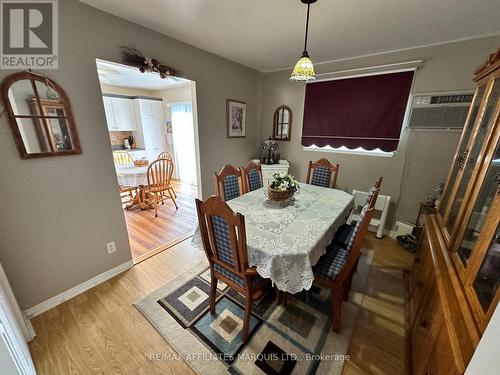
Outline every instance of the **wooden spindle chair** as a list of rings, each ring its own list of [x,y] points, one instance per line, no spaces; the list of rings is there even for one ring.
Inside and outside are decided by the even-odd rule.
[[[307,177],[306,182],[312,185],[331,188],[335,188],[338,175],[339,171],[339,164],[334,165],[327,158],[322,158],[315,162],[309,161]]]
[[[219,195],[223,200],[227,201],[235,198],[242,195],[243,191],[242,172],[231,165],[225,165],[219,173],[214,173],[216,188],[217,195]]]
[[[135,197],[137,193],[137,187],[133,186],[123,185],[119,185],[119,191],[122,205],[127,206],[137,199]],[[128,152],[124,151],[113,151],[113,158],[115,165],[119,166],[123,166],[127,165],[134,166],[134,161],[132,157]]]
[[[164,151],[159,154],[157,159],[167,159],[173,161],[173,154],[168,151]]]
[[[244,216],[239,213],[234,213],[228,205],[218,196],[212,196],[204,202],[196,198],[196,203],[200,232],[205,252],[209,262],[211,274],[211,286],[209,304],[210,314],[215,314],[215,303],[218,279],[222,281],[245,297],[245,310],[243,322],[243,341],[247,341],[249,337],[249,326],[253,301],[260,299],[270,284],[269,279],[262,279],[258,274],[255,267],[249,267],[248,262],[245,223]]]
[[[133,165],[134,161],[132,157],[128,152],[124,151],[114,151],[113,154],[113,158],[115,165]]]
[[[260,188],[264,185],[263,184],[262,169],[260,163],[258,164],[251,162],[244,168],[240,168],[242,175],[244,193],[247,193]]]
[[[161,152],[158,156],[157,159],[165,159],[170,160],[173,162],[174,162],[173,155],[168,151],[163,151],[165,152]],[[173,187],[172,186],[172,190],[174,194],[175,198],[177,198],[176,192],[175,191]],[[175,168],[175,162],[174,164],[174,170]]]
[[[148,185],[142,189],[142,199],[145,204],[153,204],[155,209],[155,217],[158,217],[157,209],[159,201],[163,204],[165,199],[171,199],[178,210],[178,208],[171,182],[173,170],[173,161],[166,159],[157,159],[150,164],[147,170],[147,175]]]

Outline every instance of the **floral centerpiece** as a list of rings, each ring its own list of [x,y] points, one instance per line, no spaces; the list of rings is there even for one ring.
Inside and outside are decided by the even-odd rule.
[[[281,201],[289,199],[296,193],[299,188],[299,184],[292,174],[284,173],[277,173],[273,175],[274,178],[270,185],[268,189],[268,197],[272,200]]]

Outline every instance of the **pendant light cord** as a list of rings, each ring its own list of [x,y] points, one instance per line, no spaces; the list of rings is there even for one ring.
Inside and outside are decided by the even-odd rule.
[[[306,26],[305,36],[304,47],[304,52],[307,52],[307,45],[308,35],[309,19],[310,5],[308,2],[307,9]]]

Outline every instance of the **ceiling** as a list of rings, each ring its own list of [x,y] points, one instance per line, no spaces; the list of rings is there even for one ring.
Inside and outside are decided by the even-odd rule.
[[[247,66],[262,71],[276,70],[293,66],[302,52],[305,22],[306,7],[298,0],[141,0],[140,5],[133,0],[80,0],[90,5]],[[311,8],[311,15],[308,50],[314,62],[322,62],[483,36],[487,35],[500,34],[500,0],[318,0]]]
[[[124,87],[151,90],[158,90],[189,85],[191,81],[181,78],[171,78],[161,79],[158,73],[142,73],[136,68],[124,65],[97,59],[96,62],[99,79],[102,84]]]

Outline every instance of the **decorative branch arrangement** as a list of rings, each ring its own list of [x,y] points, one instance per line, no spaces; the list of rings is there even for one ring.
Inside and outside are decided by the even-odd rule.
[[[121,54],[122,56],[122,62],[130,66],[137,67],[141,73],[150,72],[155,72],[159,73],[161,79],[165,79],[169,77],[174,77],[179,76],[179,72],[175,69],[167,65],[163,65],[156,59],[144,56],[141,52],[134,48],[123,46],[119,46],[122,50]]]

